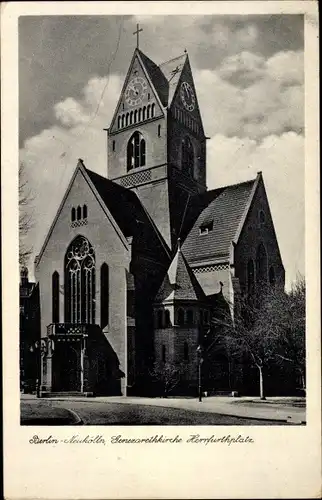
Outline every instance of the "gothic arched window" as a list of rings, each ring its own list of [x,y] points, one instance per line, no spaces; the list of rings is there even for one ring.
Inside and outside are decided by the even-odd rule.
[[[187,136],[183,139],[182,144],[182,155],[181,164],[183,169],[191,176],[193,176],[194,170],[194,151],[192,143],[189,137]]]
[[[71,213],[71,221],[74,222],[76,218],[76,212],[75,208],[72,208]]]
[[[130,113],[130,126],[133,122],[133,117],[134,115],[132,110]]]
[[[184,310],[180,308],[179,310],[178,308],[178,317],[177,321],[179,325],[183,325],[184,323]]]
[[[186,342],[184,342],[184,361],[189,361],[189,350],[188,343]]]
[[[101,322],[101,329],[107,326],[109,322],[109,268],[107,264],[103,263],[101,267],[100,276],[100,284],[101,292],[100,296]]]
[[[80,206],[78,206],[77,209],[77,220],[81,220],[82,216],[82,210]]]
[[[117,126],[119,130],[121,127],[121,116],[118,116]]]
[[[83,219],[86,219],[88,214],[87,206],[85,205],[83,205]]]
[[[139,108],[138,115],[138,121],[140,122],[142,119],[142,108]]]
[[[263,210],[260,210],[259,213],[259,224],[261,227],[264,226],[266,219],[265,214]]]
[[[170,312],[167,308],[165,311],[165,327],[167,327],[171,326],[170,316]]]
[[[150,105],[148,105],[147,108],[147,116],[146,116],[148,120],[150,117]]]
[[[157,311],[157,327],[159,328],[163,328],[163,312],[161,309]]]
[[[194,315],[192,310],[190,309],[188,310],[187,311],[187,323],[188,325],[192,325],[194,321]]]
[[[275,285],[276,281],[275,272],[273,266],[271,266],[269,270],[269,282],[271,286]]]
[[[134,123],[137,123],[138,119],[138,110],[135,110],[134,113]]]
[[[256,280],[258,284],[267,284],[267,255],[266,250],[262,242],[260,244],[257,249],[256,258]]]
[[[59,275],[57,271],[55,271],[52,276],[52,322],[55,323],[59,323]]]
[[[155,115],[155,104],[153,103],[151,107],[151,117],[153,118]]]
[[[249,259],[247,266],[247,288],[248,296],[250,297],[254,294],[255,276],[255,268],[253,259]]]
[[[65,257],[65,321],[73,323],[95,323],[95,256],[93,247],[87,239],[82,236],[77,236],[68,248]]]
[[[122,129],[125,125],[125,116],[123,113],[122,118]]]
[[[146,148],[145,141],[143,137],[139,132],[135,132],[130,139],[127,146],[127,170],[131,170],[131,169],[140,167],[145,166],[146,160]]]
[[[145,120],[146,118],[146,107],[144,106],[143,108],[142,119]]]
[[[164,345],[162,345],[162,352],[161,354],[162,358],[162,362],[165,363],[166,361],[166,346]]]

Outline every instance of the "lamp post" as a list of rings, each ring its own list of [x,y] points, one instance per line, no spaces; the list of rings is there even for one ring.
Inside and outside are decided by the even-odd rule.
[[[40,376],[41,356],[43,352],[43,346],[39,341],[35,341],[30,347],[29,349],[30,353],[34,353],[35,357],[34,359],[35,363],[35,383],[36,395],[38,399],[40,396]]]
[[[199,402],[202,402],[202,387],[201,366],[203,362],[202,353],[202,349],[201,345],[198,345],[197,349],[198,365],[198,392]]]
[[[80,357],[81,369],[81,393],[85,392],[84,391],[85,383],[85,374],[84,357],[86,353],[86,339],[88,336],[87,334],[83,334],[83,338],[82,340]]]
[[[41,378],[42,362],[42,358],[48,355],[49,350],[54,351],[54,342],[50,339],[42,339],[36,341],[30,346],[29,350],[31,353],[35,353],[36,371],[36,378],[35,382],[36,394],[39,399],[40,396]]]

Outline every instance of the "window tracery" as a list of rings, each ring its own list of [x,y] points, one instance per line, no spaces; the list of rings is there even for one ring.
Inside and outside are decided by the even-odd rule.
[[[66,252],[65,263],[65,312],[66,322],[77,323],[95,323],[95,256],[93,247],[86,238],[82,236],[78,236],[71,244]]]

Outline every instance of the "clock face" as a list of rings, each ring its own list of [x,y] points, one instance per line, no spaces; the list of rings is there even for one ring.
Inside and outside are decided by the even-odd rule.
[[[195,107],[195,98],[193,90],[190,84],[186,82],[182,82],[180,90],[180,95],[182,102],[184,106],[188,111],[192,111]]]
[[[129,83],[126,90],[125,95],[125,99],[127,103],[131,106],[135,106],[141,103],[147,91],[147,84],[144,78],[140,77],[134,77]]]

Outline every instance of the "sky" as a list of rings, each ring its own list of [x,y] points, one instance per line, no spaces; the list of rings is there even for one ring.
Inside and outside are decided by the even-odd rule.
[[[140,35],[140,49],[157,64],[177,56],[187,50],[192,68],[198,100],[206,135],[210,138],[207,142],[207,184],[209,189],[254,178],[258,171],[262,171],[281,253],[286,272],[286,285],[289,289],[299,273],[305,274],[304,257],[304,28],[302,15],[258,15],[254,16],[208,15],[152,16],[20,16],[19,21],[19,84],[20,160],[24,165],[28,188],[32,194],[33,226],[27,238],[34,248],[31,261],[39,251],[77,163],[78,158],[82,158],[88,168],[107,176],[106,132],[102,129],[109,127],[136,44],[135,29],[138,22],[144,31]]]

